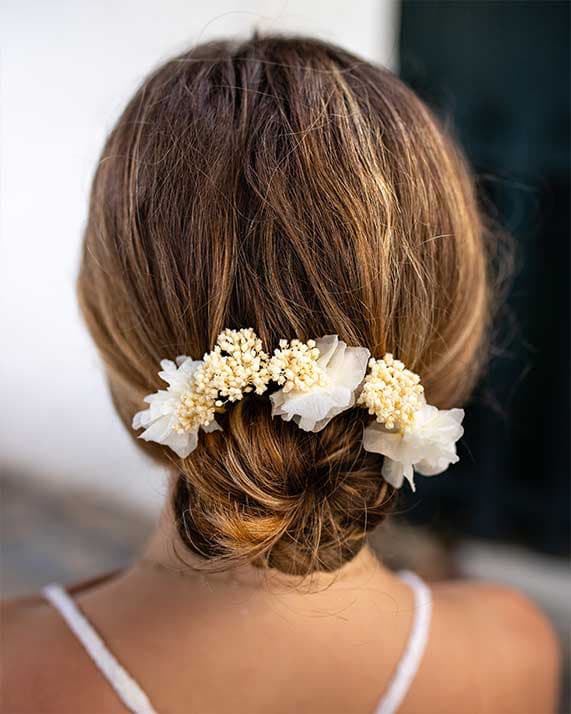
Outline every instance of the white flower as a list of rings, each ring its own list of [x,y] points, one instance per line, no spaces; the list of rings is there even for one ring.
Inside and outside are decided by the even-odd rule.
[[[436,475],[446,470],[450,464],[455,463],[459,460],[456,451],[456,443],[463,434],[462,421],[464,417],[464,409],[440,410],[423,401],[423,405],[416,413],[413,423],[409,429],[401,432],[387,430],[382,424],[375,422],[364,429],[363,444],[365,450],[385,455],[382,474],[386,481],[396,488],[400,488],[406,478],[414,491],[414,471],[426,476]]]
[[[146,430],[138,437],[147,441],[151,441],[168,446],[181,458],[185,458],[196,448],[199,428],[189,431],[183,431],[177,430],[178,421],[177,410],[184,394],[189,392],[193,374],[204,363],[183,355],[176,358],[176,364],[170,360],[161,360],[162,371],[158,375],[170,386],[165,390],[160,390],[155,393],[145,397],[144,401],[150,405],[149,409],[135,413],[131,427],[136,430],[143,428]],[[201,427],[204,431],[209,432],[222,429],[215,421]]]
[[[272,402],[272,416],[280,416],[286,421],[293,420],[302,430],[316,432],[324,428],[332,418],[355,404],[355,393],[363,381],[370,353],[368,349],[361,347],[347,347],[346,343],[339,340],[337,335],[329,335],[316,340],[315,344],[320,353],[316,364],[324,373],[324,378],[305,389],[293,388],[286,392],[283,388],[269,396]]]

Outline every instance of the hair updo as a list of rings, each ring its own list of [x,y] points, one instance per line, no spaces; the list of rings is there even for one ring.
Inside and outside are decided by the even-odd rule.
[[[253,327],[269,351],[283,338],[308,339],[335,333],[350,346],[363,345],[377,358],[390,351],[421,376],[429,402],[441,408],[456,406],[469,394],[482,363],[489,310],[485,236],[469,172],[457,148],[422,102],[392,74],[329,44],[307,39],[258,37],[244,43],[218,42],[199,46],[160,67],[141,85],[108,138],[94,180],[78,285],[81,309],[104,361],[115,406],[134,439],[130,424],[145,395],[164,386],[157,374],[159,360],[185,353],[199,360],[224,328]],[[320,433],[304,433],[294,424],[271,418],[270,399],[250,395],[219,418],[224,432],[201,433],[197,449],[187,459],[178,459],[165,447],[137,440],[137,445],[178,473],[173,502],[180,538],[192,550],[217,566],[246,561],[294,574],[336,570],[359,551],[368,533],[389,513],[393,490],[381,477],[382,457],[361,449],[363,426],[372,418],[356,407],[334,418]]]

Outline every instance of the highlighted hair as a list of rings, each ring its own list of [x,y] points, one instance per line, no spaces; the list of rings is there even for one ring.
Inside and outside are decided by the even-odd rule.
[[[367,346],[376,359],[391,351],[422,378],[428,400],[440,408],[458,405],[470,392],[483,364],[490,300],[483,227],[470,174],[458,148],[424,104],[392,74],[331,45],[312,40],[266,37],[240,43],[222,42],[199,46],[163,65],[144,82],[121,116],[106,143],[94,181],[78,286],[82,311],[104,360],[115,405],[127,428],[146,394],[161,387],[156,368],[163,355],[203,356],[224,328],[251,325],[267,348],[283,337],[304,339],[332,333],[348,344]],[[182,541],[214,568],[247,561],[297,574],[336,569],[358,552],[368,533],[389,513],[393,490],[380,476],[383,458],[361,449],[363,425],[371,418],[359,407],[342,413],[317,434],[306,434],[290,423],[271,419],[269,400],[252,395],[222,416],[224,432],[205,433],[178,473],[172,499]],[[155,444],[137,441],[153,457],[168,464],[168,450]]]

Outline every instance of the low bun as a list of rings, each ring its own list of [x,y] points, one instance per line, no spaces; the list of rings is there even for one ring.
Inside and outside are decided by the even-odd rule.
[[[303,432],[294,424],[271,418],[269,399],[250,398],[240,402],[225,415],[224,431],[204,435],[197,450],[182,465],[173,496],[173,504],[179,536],[190,549],[206,558],[209,567],[226,567],[230,564],[247,563],[270,567],[292,575],[304,575],[316,571],[335,571],[359,552],[368,532],[376,527],[387,515],[393,490],[379,476],[379,457],[361,449],[363,427],[366,421],[363,411],[356,409],[336,417],[327,427],[317,434]]]

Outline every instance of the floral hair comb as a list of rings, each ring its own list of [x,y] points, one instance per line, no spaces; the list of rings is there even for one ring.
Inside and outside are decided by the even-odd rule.
[[[441,410],[426,403],[420,378],[388,353],[381,359],[371,358],[369,350],[363,347],[349,347],[334,334],[305,342],[281,340],[273,355],[264,352],[261,341],[251,328],[236,330],[225,329],[218,337],[214,349],[198,361],[184,355],[172,360],[162,360],[159,375],[169,386],[145,397],[149,408],[134,415],[132,426],[134,430],[145,429],[140,438],[167,446],[181,458],[186,458],[197,447],[199,431],[210,432],[223,429],[216,421],[216,415],[249,393],[263,395],[273,384],[280,388],[270,394],[273,415],[292,422],[305,431],[318,432],[335,416],[356,405],[366,408],[376,419],[363,430],[363,449],[384,455],[382,475],[394,488],[400,488],[406,478],[414,491],[414,471],[426,476],[439,474],[458,461],[456,443],[463,433],[464,409]]]

